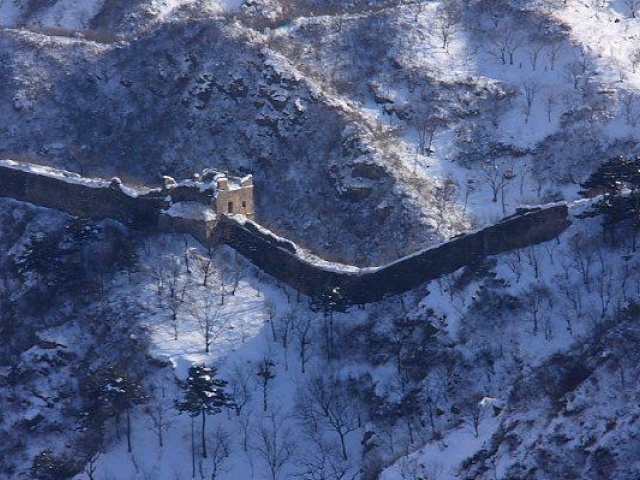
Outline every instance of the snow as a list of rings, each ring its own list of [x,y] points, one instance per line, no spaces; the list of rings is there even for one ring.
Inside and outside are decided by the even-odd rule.
[[[85,177],[76,173],[52,167],[34,164],[23,163],[7,159],[0,159],[0,167],[3,167],[58,179],[65,182],[86,186],[92,188],[109,188],[111,181],[105,179]],[[148,193],[151,189],[126,186],[122,185],[122,190],[127,194],[134,197],[139,195]]]
[[[444,49],[434,27],[441,1],[425,4],[417,14],[414,7],[400,7],[398,11],[404,31],[398,38],[394,54],[407,67],[425,71],[443,85],[452,85],[472,79],[476,85],[498,86],[515,93],[495,125],[489,123],[490,117],[481,115],[468,120],[473,125],[485,125],[494,140],[524,151],[533,151],[550,136],[560,131],[562,115],[584,105],[582,90],[575,89],[566,68],[584,51],[594,66],[588,83],[614,100],[610,118],[602,120],[603,142],[612,142],[617,139],[637,138],[637,130],[625,115],[619,101],[624,95],[637,95],[640,90],[640,68],[635,74],[631,61],[640,37],[640,22],[626,13],[624,2],[616,1],[594,12],[593,2],[569,1],[566,8],[555,6],[551,15],[570,27],[570,39],[562,45],[552,65],[549,44],[543,44],[534,67],[532,57],[535,45],[526,40],[521,42],[515,51],[513,64],[500,60],[490,39],[478,37],[462,28],[454,28],[448,48]],[[460,217],[469,216],[476,226],[489,224],[525,205],[537,204],[544,200],[550,184],[546,178],[538,179],[534,176],[532,156],[488,158],[488,162],[515,173],[516,177],[506,183],[503,197],[495,203],[479,166],[466,167],[454,160],[459,154],[455,136],[465,124],[464,119],[450,128],[437,131],[434,139],[432,155],[417,154],[418,137],[414,129],[408,125],[404,129],[404,145],[399,152],[407,168],[428,182],[434,180],[440,184],[451,178],[457,187],[457,205],[449,209],[445,223],[451,225],[460,224]],[[398,120],[385,114],[382,106],[369,99],[358,110],[373,124],[383,124],[393,129]],[[385,96],[401,105],[409,93],[392,83],[381,87],[387,89]],[[553,185],[569,202],[577,198],[577,185]],[[531,112],[527,114],[526,90],[532,91]],[[457,234],[461,230],[443,228],[445,238]],[[484,25],[486,35],[498,35],[500,31]],[[531,32],[516,30],[521,25],[514,25],[514,33],[524,38]],[[467,180],[475,179],[472,191],[467,195]],[[541,5],[538,12],[529,14],[544,16],[546,11]]]
[[[273,238],[278,241],[291,245],[295,250],[295,255],[304,261],[327,271],[341,273],[358,273],[367,269],[365,269],[350,265],[327,261],[283,237],[279,236],[258,223],[252,221],[241,215],[235,215],[233,219],[241,225],[249,224],[264,235]]]
[[[35,408],[31,408],[25,412],[24,419],[29,422],[30,422],[35,420],[42,415],[42,413],[41,409]]]
[[[89,23],[93,17],[99,13],[106,0],[59,0],[54,4],[38,19],[43,26],[52,27],[57,27],[70,30],[85,30],[89,28]]]
[[[56,0],[47,7],[42,9],[35,9],[28,19],[28,24],[39,28],[58,29],[81,32],[90,30],[91,22],[102,10],[105,6],[107,0]],[[22,19],[23,12],[29,11],[28,1],[23,0],[0,0],[0,26],[11,27],[16,27]],[[165,21],[171,19],[175,11],[185,6],[195,4],[195,0],[150,0],[145,7],[158,21]],[[210,0],[205,3],[206,8],[219,14],[236,11],[243,4],[243,0]]]
[[[231,249],[223,247],[213,255],[215,275],[209,279],[209,287],[203,287],[201,272],[196,266],[198,258],[205,258],[207,252],[188,237],[166,235],[150,240],[140,254],[143,270],[130,281],[124,276],[111,285],[115,290],[112,301],[134,297],[148,311],[130,327],[148,337],[151,343],[149,354],[155,359],[171,365],[145,381],[153,388],[153,401],[166,407],[171,426],[165,435],[165,447],[159,448],[151,420],[143,405],[133,411],[133,452],[128,454],[125,440],[110,445],[97,459],[96,478],[141,478],[152,474],[159,480],[191,477],[190,426],[189,416],[177,414],[173,408],[173,399],[181,395],[176,380],[185,380],[191,365],[204,363],[217,368],[217,377],[230,381],[244,374],[250,383],[252,397],[240,417],[230,410],[211,417],[207,420],[209,448],[213,448],[215,431],[222,429],[230,435],[231,454],[219,479],[265,478],[266,466],[256,451],[260,428],[269,428],[274,416],[284,438],[297,444],[301,454],[306,445],[293,414],[296,394],[306,377],[300,373],[300,364],[294,350],[285,355],[281,345],[273,340],[270,322],[291,314],[310,316],[315,325],[321,324],[322,314],[310,311],[303,296],[298,304],[294,292],[278,287],[271,278],[260,275]],[[162,304],[155,273],[163,268],[170,279],[173,266],[180,266],[179,282],[189,282],[187,301],[178,315],[178,324],[172,322],[170,313]],[[217,330],[209,353],[205,352],[200,314],[212,299],[221,328]],[[269,387],[269,412],[262,412],[262,396],[257,375],[259,362],[265,358],[273,359],[275,376]],[[322,357],[315,351],[307,367],[308,375],[320,370]],[[244,452],[241,444],[245,422],[250,424],[250,452]],[[346,436],[348,448],[355,455],[359,447],[359,435],[354,432]],[[357,322],[362,314],[335,314],[336,321]],[[292,460],[286,466],[280,478],[291,478],[296,468]],[[209,479],[211,465],[198,459],[198,470],[202,468]],[[233,294],[233,278],[240,278]],[[191,274],[185,271],[188,256]],[[85,480],[85,474],[79,474],[75,480]],[[174,339],[177,326],[178,340]]]
[[[441,441],[431,443],[397,462],[391,467],[383,471],[379,480],[401,480],[406,478],[406,474],[415,473],[423,473],[428,478],[436,478],[440,480],[452,480],[458,478],[457,473],[462,462],[480,450],[490,446],[491,437],[500,424],[500,417],[492,417],[490,411],[483,411],[478,427],[478,436],[475,435],[473,426],[468,424],[463,425],[448,432]],[[421,478],[419,477],[407,477],[411,478]]]
[[[457,478],[460,466],[470,456],[486,447],[506,415],[492,416],[492,406],[502,406],[509,393],[509,378],[528,375],[555,353],[570,350],[577,341],[586,337],[610,314],[629,300],[618,252],[599,251],[591,266],[592,290],[585,289],[575,258],[581,253],[570,242],[600,232],[595,221],[585,220],[572,227],[557,241],[497,257],[496,278],[505,282],[503,292],[525,303],[534,288],[550,287],[552,303],[545,307],[550,333],[536,332],[526,307],[500,319],[482,318],[488,325],[479,326],[473,310],[488,288],[483,279],[474,279],[458,292],[453,274],[427,285],[429,293],[398,315],[422,318],[428,308],[440,315],[434,322],[440,331],[456,341],[456,347],[475,370],[473,385],[465,385],[464,389],[480,391],[479,406],[483,408],[477,433],[468,418],[444,426],[441,440],[427,439],[424,444],[388,467],[381,475],[381,480],[401,480],[413,473],[444,480]],[[189,367],[198,362],[217,366],[221,377],[234,379],[238,368],[246,368],[253,379],[256,362],[265,356],[276,358],[277,372],[270,395],[283,426],[291,429],[290,437],[303,449],[307,447],[291,416],[296,389],[304,382],[293,351],[288,351],[290,368],[284,369],[287,353],[271,338],[270,321],[296,308],[319,324],[324,320],[303,303],[295,304],[294,293],[276,286],[274,280],[259,274],[227,248],[222,249],[214,264],[225,280],[214,280],[205,288],[200,273],[185,274],[185,260],[205,257],[204,250],[187,238],[161,237],[150,242],[142,255],[143,272],[135,277],[133,286],[120,277],[116,286],[122,299],[133,296],[145,305],[148,314],[134,322],[150,336],[152,358],[167,361],[172,366],[150,381],[157,386],[156,399],[169,405],[179,392],[174,380],[185,378]],[[534,149],[546,137],[558,131],[563,110],[571,107],[558,103],[554,105],[549,119],[544,99],[553,95],[579,98],[563,69],[577,54],[575,45],[566,45],[554,70],[544,55],[534,71],[523,48],[517,51],[515,65],[504,65],[485,50],[474,52],[466,33],[457,31],[447,51],[438,48],[426,33],[439,2],[433,2],[416,17],[409,8],[407,21],[416,22],[417,41],[409,43],[406,55],[417,67],[437,72],[441,79],[455,81],[474,75],[490,85],[506,85],[522,89],[526,80],[533,80],[540,88],[529,118],[523,112],[523,95],[519,95],[493,128],[501,140],[521,149]],[[403,162],[417,175],[441,183],[451,176],[462,190],[470,177],[477,187],[465,202],[459,197],[453,215],[472,215],[477,226],[496,220],[523,205],[540,203],[546,189],[527,173],[527,155],[506,166],[524,174],[507,185],[505,202],[491,202],[491,194],[477,169],[469,169],[455,162],[455,131],[438,132],[432,155],[416,155],[416,134],[408,130],[404,137]],[[628,62],[640,36],[639,22],[622,14],[622,1],[596,12],[583,2],[569,1],[567,7],[552,14],[569,25],[575,43],[589,48],[596,63],[593,80],[603,89],[638,90],[640,79]],[[134,453],[128,454],[124,442],[111,444],[97,462],[101,477],[171,479],[190,476],[190,420],[176,416],[163,448],[158,448],[148,417],[140,407],[134,415]],[[242,419],[227,411],[211,419],[209,434],[218,426],[230,432],[234,447],[222,479],[265,478],[265,467],[256,454],[247,454],[241,449]],[[594,410],[579,427],[566,427],[561,419],[527,432],[527,439],[535,439],[542,429],[575,428],[574,440],[582,434],[576,431],[598,422],[597,415],[624,418],[624,411],[594,402],[593,386],[583,385],[568,403],[567,413],[587,407]],[[187,302],[174,323],[153,275],[167,270],[180,264],[179,284],[190,282]],[[372,373],[376,394],[398,385],[393,362],[378,366],[346,365],[344,371]],[[211,298],[217,302],[220,325],[209,353],[205,352],[199,314]],[[361,312],[350,311],[335,318],[353,324],[377,314],[381,324],[397,313],[383,302]],[[209,218],[209,207],[185,202],[173,205],[166,214],[186,218]],[[636,134],[618,109],[604,130],[609,140]],[[477,353],[487,345],[506,350],[489,375],[477,365]],[[296,246],[296,255],[327,270],[353,273],[375,271],[326,262]],[[38,166],[23,166],[5,159],[0,164],[70,181],[84,182],[72,174]],[[88,16],[98,3],[57,2],[79,12],[74,18],[61,11],[54,21],[71,22]],[[575,215],[589,206],[588,200],[576,200],[577,185],[560,188]],[[261,412],[259,392],[255,389],[248,418],[256,426],[269,418]],[[373,102],[358,110],[371,122],[391,122]],[[507,451],[498,456],[494,474],[500,478],[512,461]],[[155,2],[162,15],[167,15],[184,2]],[[348,112],[356,104],[336,96],[327,101]],[[580,295],[584,315],[572,311],[571,292]],[[348,436],[350,451],[358,452],[361,431]],[[13,17],[7,0],[0,4],[0,19]],[[604,380],[608,392],[617,392],[612,374]],[[222,9],[237,9],[240,1],[216,3]],[[407,93],[398,89],[390,95],[401,102]],[[90,186],[104,187],[107,181],[86,179]],[[602,279],[610,278],[614,290],[607,291]],[[326,95],[320,84],[311,82],[313,90]],[[288,466],[282,478],[292,478],[293,467]],[[234,293],[230,290],[236,274],[241,273]],[[190,242],[185,255],[176,245]],[[630,268],[637,268],[638,259],[631,255]],[[32,417],[39,409],[33,406],[24,416]],[[317,358],[313,368],[327,368]],[[43,354],[36,349],[25,356]]]
[[[13,26],[20,16],[20,9],[19,4],[12,0],[0,0],[0,26],[6,27]]]
[[[172,217],[176,217],[190,219],[208,221],[214,221],[216,218],[216,213],[213,208],[198,202],[180,202],[172,204],[168,209],[161,212]]]

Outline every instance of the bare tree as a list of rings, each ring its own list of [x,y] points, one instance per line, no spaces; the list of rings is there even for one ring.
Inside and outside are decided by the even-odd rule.
[[[237,422],[240,429],[241,435],[241,443],[244,452],[248,452],[249,448],[249,442],[252,434],[254,423],[255,412],[248,408],[243,408],[237,417]]]
[[[205,353],[210,353],[210,346],[217,340],[227,327],[230,319],[229,315],[221,314],[217,300],[213,295],[210,295],[203,299],[201,303],[194,302],[191,309],[198,322],[199,329],[204,339]]]
[[[231,271],[231,295],[234,296],[241,280],[246,276],[247,270],[247,266],[245,262],[241,259],[238,253],[234,251],[233,261],[233,265]]]
[[[296,310],[295,303],[285,315],[276,320],[276,327],[277,337],[283,349],[284,366],[286,371],[288,371],[288,353],[289,341],[292,331],[293,325],[295,324],[298,314]]]
[[[458,2],[448,2],[448,3],[440,5],[436,10],[434,21],[435,30],[441,41],[441,48],[448,52],[448,48],[451,41],[451,37],[455,34],[457,27],[461,20],[462,13],[457,3]]]
[[[628,11],[630,18],[636,18],[637,12],[639,8],[640,4],[640,0],[624,0],[624,4],[626,7]]]
[[[532,106],[538,91],[539,85],[537,81],[533,79],[528,79],[523,82],[523,89],[525,101],[525,107],[524,111],[525,115],[525,123],[528,123],[528,121],[532,112]]]
[[[276,308],[275,303],[271,300],[265,300],[264,304],[267,315],[267,321],[270,326],[273,341],[276,342],[277,340],[277,335],[275,323],[276,312]]]
[[[500,163],[492,163],[490,164],[484,164],[482,168],[483,170],[485,180],[489,186],[492,194],[492,201],[497,203],[499,194],[503,191],[505,187],[513,177],[513,172],[505,168],[504,164]]]
[[[227,461],[231,453],[231,444],[229,434],[219,426],[214,432],[212,436],[210,449],[211,469],[211,480],[215,480],[221,474],[228,471]]]
[[[492,24],[494,30],[497,30],[505,16],[505,10],[502,5],[498,2],[489,2],[483,10],[483,12],[490,20]]]
[[[355,478],[354,473],[354,467],[348,460],[344,460],[341,454],[339,445],[326,440],[320,431],[316,431],[309,439],[309,448],[297,456],[296,460],[297,472],[296,476],[310,480],[345,480],[348,478]]]
[[[524,255],[526,260],[528,264],[532,269],[534,274],[534,278],[537,279],[540,277],[541,267],[541,261],[539,247],[538,245],[532,245],[524,250]]]
[[[302,313],[302,314],[295,316],[292,327],[293,333],[297,341],[298,349],[298,355],[301,366],[301,373],[305,374],[306,366],[310,356],[310,348],[312,344],[313,332],[313,318],[308,314]]]
[[[189,277],[184,274],[183,268],[177,256],[169,256],[164,258],[165,264],[159,272],[163,277],[161,282],[167,292],[160,297],[160,306],[170,312],[174,333],[174,340],[178,340],[179,326],[179,316],[185,304],[187,297],[187,293],[190,287]]]
[[[551,43],[549,44],[549,48],[547,52],[550,66],[550,69],[553,71],[555,67],[558,57],[560,51],[564,45],[564,41],[558,37],[557,39],[553,39]]]
[[[473,178],[468,177],[466,180],[464,190],[464,199],[463,214],[466,214],[469,199],[471,195],[477,191],[477,187]]]
[[[569,251],[570,265],[580,276],[588,293],[590,290],[591,279],[594,256],[593,247],[589,239],[580,234],[577,234],[569,240]]]
[[[99,452],[92,455],[88,460],[84,468],[84,472],[87,476],[88,480],[95,480],[95,475],[98,469],[98,461],[102,453]]]
[[[517,173],[520,179],[519,184],[519,193],[521,197],[524,195],[524,188],[526,180],[530,171],[528,164],[524,163],[524,164],[520,166],[521,167],[517,169]]]
[[[470,401],[466,408],[473,432],[475,437],[478,438],[479,434],[479,427],[483,417],[484,410],[478,401]]]
[[[166,270],[167,266],[162,260],[157,260],[152,266],[149,272],[151,277],[155,280],[156,292],[159,297],[164,293],[165,285]]]
[[[261,388],[263,396],[263,411],[267,413],[268,407],[268,394],[271,382],[276,376],[275,369],[275,361],[270,356],[266,355],[257,363],[258,372],[256,374],[259,378],[259,384]]]
[[[490,54],[500,59],[503,65],[514,65],[515,52],[523,46],[523,39],[517,32],[515,28],[510,26],[506,26],[496,31],[492,36],[493,49],[489,51]]]
[[[342,382],[330,375],[318,375],[308,380],[298,393],[296,408],[300,416],[308,421],[315,421],[323,423],[339,437],[342,456],[345,461],[349,458],[346,446],[346,436],[361,427],[360,413],[354,401],[349,395]]]
[[[606,260],[602,246],[597,251],[598,260],[599,260],[600,271],[596,278],[596,291],[598,298],[600,310],[600,317],[604,319],[609,311],[613,296],[614,286],[617,286],[614,280],[614,273],[610,263]]]
[[[215,267],[212,256],[212,250],[208,249],[207,253],[204,255],[197,254],[194,248],[190,251],[192,259],[192,262],[195,266],[196,270],[202,275],[202,286],[206,288],[209,284],[209,280],[213,277],[216,272]]]
[[[440,427],[437,423],[438,412],[441,410],[443,404],[448,402],[447,395],[447,391],[450,373],[444,368],[440,366],[432,369],[425,379],[425,386],[429,395],[425,399],[425,407],[432,433],[434,436],[440,433]]]
[[[533,326],[533,336],[537,335],[540,325],[547,314],[546,309],[548,309],[550,305],[550,293],[547,287],[539,284],[534,286],[528,294],[524,303],[528,311],[528,313],[531,318]]]
[[[267,466],[270,474],[271,480],[277,480],[286,464],[292,460],[295,450],[295,445],[290,438],[290,433],[286,427],[286,423],[277,409],[270,412],[263,421],[256,434],[256,442],[255,449],[260,457]]]
[[[438,129],[446,125],[446,122],[443,116],[430,114],[425,114],[424,114],[413,121],[413,125],[418,135],[418,152],[422,155],[431,155],[433,152],[433,140]]]
[[[246,365],[240,364],[236,364],[231,370],[230,380],[228,382],[228,387],[229,393],[233,401],[233,408],[239,418],[244,407],[250,402],[253,397],[252,381],[250,372]]]
[[[557,100],[555,94],[551,92],[550,91],[546,97],[545,102],[545,103],[548,121],[548,123],[551,123],[553,110],[555,105],[557,105]]]
[[[566,313],[563,317],[564,317],[568,332],[573,336],[573,323],[574,317],[580,319],[583,315],[583,296],[581,288],[577,288],[573,285],[569,284],[566,282],[560,282],[558,286],[558,290],[566,300],[571,310]]]
[[[145,413],[151,421],[150,429],[153,431],[158,441],[159,448],[162,448],[164,443],[164,435],[175,421],[175,411],[172,404],[166,402],[161,399],[157,399],[153,404],[145,408]]]
[[[515,284],[519,283],[523,273],[522,258],[520,251],[519,250],[510,253],[505,256],[505,263],[511,271],[515,277]]]
[[[536,71],[540,55],[544,48],[544,45],[540,43],[534,42],[527,49],[527,53],[529,60],[530,65],[533,71]]]

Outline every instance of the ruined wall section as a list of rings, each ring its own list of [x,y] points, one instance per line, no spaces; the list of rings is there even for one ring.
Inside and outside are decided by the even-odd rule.
[[[138,228],[157,228],[159,212],[165,206],[161,194],[154,192],[136,197],[127,194],[118,186],[112,187],[100,187],[69,181],[54,177],[30,172],[4,165],[0,165],[0,196],[4,196],[46,207],[61,210],[73,215],[85,218],[112,218],[128,225],[134,225]]]
[[[557,238],[570,224],[569,217],[569,207],[565,204],[558,204],[506,218],[500,222],[477,231],[460,236],[440,245],[401,259],[369,273],[363,273],[353,285],[348,295],[357,303],[379,300],[386,295],[400,294],[415,288],[424,283],[454,272],[460,268],[476,263],[486,257],[545,242]]]
[[[306,294],[316,298],[326,298],[336,294],[336,300],[349,304],[361,304],[378,301],[388,295],[401,294],[488,256],[548,241],[560,235],[570,224],[567,204],[559,204],[510,217],[495,225],[455,238],[448,242],[404,258],[382,267],[361,269],[356,272],[335,270],[318,265],[311,264],[298,256],[293,245],[247,222],[242,224],[229,217],[222,218],[217,225],[217,241],[228,244],[255,264],[279,280]]]
[[[360,269],[321,262],[310,262],[292,242],[281,238],[254,223],[223,215],[216,217],[185,218],[170,215],[162,209],[167,207],[162,190],[138,196],[130,195],[117,183],[92,184],[75,177],[71,181],[60,177],[43,175],[0,163],[0,195],[46,207],[57,209],[85,218],[113,218],[131,226],[157,232],[190,234],[207,246],[214,246],[220,243],[228,244],[256,265],[280,281],[316,299],[347,304],[360,304],[378,301],[387,295],[400,294],[489,256],[551,240],[563,232],[569,225],[567,204],[559,204],[520,213],[489,227],[460,236],[438,246],[418,252],[381,267]],[[247,201],[242,195],[243,189],[225,190],[220,202],[239,201]]]
[[[218,242],[213,238],[215,237],[216,221],[207,221],[199,219],[187,218],[172,216],[161,213],[158,220],[158,230],[163,233],[184,234],[190,235],[202,244],[206,246],[215,246]]]
[[[232,214],[241,214],[250,219],[254,219],[253,190],[253,185],[240,188],[223,190],[218,190],[215,201],[215,208],[217,213]]]
[[[331,286],[343,286],[345,281],[345,274],[341,272],[334,272],[324,269],[305,261],[296,254],[296,249],[293,243],[279,238],[264,229],[259,229],[250,222],[240,223],[231,217],[223,216],[217,223],[215,241],[227,244],[279,281],[290,286],[303,293],[310,296],[318,296]]]

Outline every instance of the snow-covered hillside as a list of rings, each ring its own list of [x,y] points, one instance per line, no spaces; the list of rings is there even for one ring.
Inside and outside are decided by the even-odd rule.
[[[360,265],[379,264],[510,213],[520,205],[575,198],[576,185],[605,157],[637,152],[638,90],[636,39],[639,27],[626,2],[514,2],[510,1],[352,2],[348,3],[258,0],[250,2],[132,2],[129,11],[114,11],[108,2],[3,2],[3,15],[9,27],[1,31],[3,57],[0,108],[2,115],[0,149],[7,155],[34,156],[83,173],[128,174],[152,183],[162,174],[189,176],[193,170],[206,166],[256,174],[259,216],[265,224],[326,257]],[[31,21],[11,20],[18,10]]]
[[[217,14],[236,11],[242,4],[242,0],[212,0],[205,2],[194,0],[153,0],[142,2],[130,2],[124,5],[114,5],[104,0],[57,0],[46,2],[31,0],[0,0],[0,26],[15,28],[22,27],[64,34],[82,33],[99,28],[110,29],[121,27],[119,23],[112,22],[119,17],[120,22],[127,22],[138,26],[170,20],[182,10],[195,7]]]
[[[607,158],[638,155],[640,108],[640,23],[637,2],[624,0],[252,1],[137,1],[133,2],[0,0],[0,153],[7,158],[29,158],[85,173],[156,183],[162,174],[184,177],[203,167],[255,173],[258,221],[325,258],[360,265],[379,264],[514,212],[520,206],[569,200],[574,223],[558,240],[500,256],[461,270],[400,297],[344,311],[323,311],[323,306],[282,286],[227,248],[206,251],[190,237],[140,236],[113,222],[80,222],[58,213],[2,199],[0,209],[0,477],[50,479],[379,479],[638,479],[638,308],[640,261],[634,242],[637,228],[602,224],[602,217],[577,218],[592,209],[593,201],[578,200],[579,185]],[[210,399],[224,391],[233,402],[202,415],[192,387],[200,382]],[[203,376],[191,367],[202,364],[214,369]]]
[[[403,296],[341,312],[321,312],[304,297],[277,285],[228,248],[207,252],[188,237],[164,236],[143,240],[127,266],[98,275],[102,293],[90,301],[65,307],[76,296],[63,287],[73,279],[52,277],[40,270],[29,274],[33,238],[26,234],[10,249],[9,264],[18,265],[24,287],[12,290],[15,300],[60,289],[60,302],[49,305],[33,347],[14,350],[16,369],[5,372],[5,386],[16,383],[1,428],[26,430],[36,441],[9,465],[24,473],[34,455],[51,448],[58,468],[67,461],[84,471],[74,478],[190,478],[195,467],[195,478],[344,478],[359,474],[359,478],[406,479],[490,478],[520,475],[529,478],[559,478],[554,472],[573,472],[577,478],[599,478],[603,471],[622,472],[618,478],[633,478],[639,471],[623,459],[637,448],[631,434],[637,410],[629,401],[636,389],[635,345],[639,257],[632,250],[631,241],[603,242],[598,218],[578,219],[559,240],[513,252],[463,270]],[[94,381],[115,364],[122,372],[118,378],[136,378],[145,396],[131,406],[130,426],[107,405],[95,405],[86,393],[81,394],[74,409],[60,409],[59,402],[70,394],[58,385],[74,369],[79,392],[95,392]],[[201,439],[201,417],[179,413],[175,406],[184,396],[189,368],[200,363],[215,367],[215,377],[229,382],[223,389],[235,403],[206,418],[204,445]],[[76,424],[87,426],[79,431],[86,445],[103,446],[82,454],[74,442],[60,442],[48,432],[64,432]],[[128,345],[103,344],[104,330],[82,327],[82,318],[101,319]],[[135,345],[137,364],[123,363],[118,358]],[[77,236],[81,251],[90,252],[94,236]],[[41,212],[48,229],[59,229],[61,219]],[[21,299],[19,323],[35,326]],[[574,206],[574,215],[590,210],[589,201]],[[623,412],[630,421],[619,424],[614,419]],[[18,204],[9,201],[3,208],[15,209]],[[102,418],[104,425],[97,431],[95,420]]]

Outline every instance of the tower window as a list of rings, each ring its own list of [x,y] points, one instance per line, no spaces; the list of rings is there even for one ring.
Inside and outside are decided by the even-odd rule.
[[[234,212],[234,207],[233,202],[228,202],[228,213],[233,214]]]
[[[247,202],[246,201],[242,201],[242,208],[245,209],[246,209],[247,205]]]

